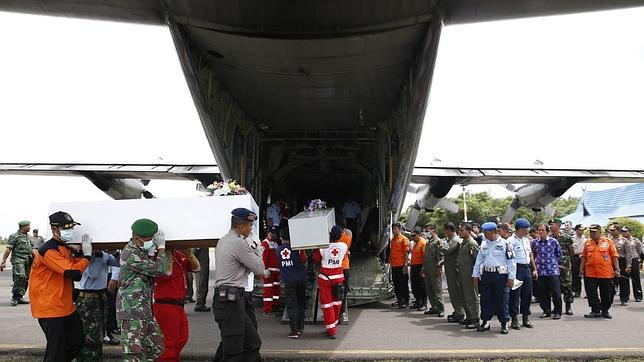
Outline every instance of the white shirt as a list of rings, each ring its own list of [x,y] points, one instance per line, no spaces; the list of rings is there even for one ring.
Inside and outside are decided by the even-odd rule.
[[[352,219],[356,219],[361,212],[361,210],[360,206],[357,202],[353,201],[348,201],[344,203],[342,211],[345,218]]]
[[[514,234],[506,240],[511,243],[513,247],[514,256],[517,264],[530,264],[531,244],[530,239],[526,237],[520,238],[515,234]]]
[[[267,208],[266,213],[266,221],[268,222],[269,219],[272,219],[272,226],[278,226],[280,225],[281,217],[281,210],[279,206],[275,204],[272,204]]]
[[[579,255],[583,253],[584,245],[587,239],[583,234],[580,238],[576,234],[572,236],[573,243],[573,247],[575,255]]]

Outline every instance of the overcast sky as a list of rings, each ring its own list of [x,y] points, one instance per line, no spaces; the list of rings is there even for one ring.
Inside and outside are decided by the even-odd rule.
[[[644,118],[644,37],[644,8],[618,11],[446,27],[443,31],[433,86],[417,162],[425,166],[437,158],[444,165],[530,166],[537,158],[549,167],[642,168],[640,132]],[[122,162],[215,163],[212,156],[183,76],[168,29],[161,27],[0,13],[0,112],[1,132],[0,162]],[[45,228],[49,201],[103,200],[108,198],[85,179],[72,177],[0,176],[0,236],[15,232],[17,220],[29,218],[36,227]],[[152,181],[149,188],[159,197],[194,195],[193,182]],[[482,186],[473,190],[488,190],[499,196],[508,194],[499,186]],[[581,186],[574,188],[569,194],[580,194]],[[590,185],[589,190],[607,187],[603,185]]]

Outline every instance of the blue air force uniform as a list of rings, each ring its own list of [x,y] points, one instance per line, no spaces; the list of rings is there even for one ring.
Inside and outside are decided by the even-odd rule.
[[[515,323],[519,313],[523,316],[524,321],[523,325],[529,328],[533,327],[527,318],[531,313],[530,306],[532,295],[532,289],[531,254],[531,239],[527,237],[521,237],[515,234],[506,240],[513,246],[514,259],[517,267],[516,274],[516,280],[520,280],[524,283],[517,289],[510,291],[509,298],[509,308],[513,323]],[[515,226],[517,230],[521,228],[529,228],[530,224],[528,220],[521,218],[516,221]],[[518,325],[512,327],[518,330]]]
[[[516,264],[511,244],[500,236],[495,240],[488,240],[486,237],[482,242],[473,270],[472,278],[480,278],[479,289],[481,296],[481,324],[478,331],[489,330],[489,322],[495,313],[502,324],[502,332],[507,333],[506,323],[510,320],[508,307],[509,297],[509,289],[507,285],[507,279],[516,279]],[[490,222],[482,225],[483,231],[496,231],[496,224]]]

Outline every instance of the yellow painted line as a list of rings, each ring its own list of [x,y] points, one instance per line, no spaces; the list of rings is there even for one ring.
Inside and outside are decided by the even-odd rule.
[[[373,354],[400,355],[439,354],[529,354],[570,353],[622,353],[626,352],[635,353],[644,353],[644,348],[616,348],[608,347],[606,348],[577,348],[543,349],[518,349],[514,348],[502,349],[449,349],[397,350],[361,349],[353,350],[327,350],[273,349],[262,349],[261,354],[279,354],[308,355],[312,354],[351,355]]]

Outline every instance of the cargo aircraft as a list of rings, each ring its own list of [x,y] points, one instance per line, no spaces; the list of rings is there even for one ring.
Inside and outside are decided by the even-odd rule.
[[[416,209],[436,207],[454,184],[477,183],[525,183],[542,185],[517,189],[515,207],[542,208],[576,182],[642,182],[644,174],[642,170],[561,170],[538,168],[498,168],[426,167],[415,165],[442,27],[446,25],[643,6],[644,0],[300,0],[296,1],[257,0],[0,0],[0,11],[14,12],[161,25],[169,28],[189,88],[217,165],[174,165],[0,164],[0,174],[68,174],[84,176],[113,198],[153,197],[144,180],[160,178],[189,178],[207,184],[216,179],[234,179],[249,189],[260,205],[280,198],[299,208],[310,198],[321,198],[336,206],[350,198],[369,208],[380,251],[386,248],[389,236],[384,232],[391,221],[399,217],[410,183],[425,185],[412,189],[417,193]],[[376,300],[389,293],[388,284],[376,257],[353,255],[353,304]]]

